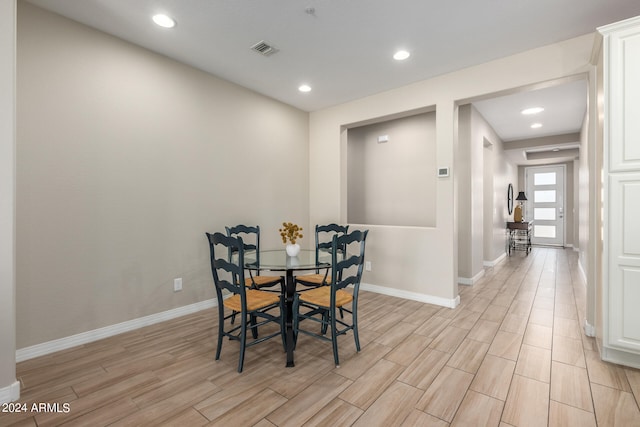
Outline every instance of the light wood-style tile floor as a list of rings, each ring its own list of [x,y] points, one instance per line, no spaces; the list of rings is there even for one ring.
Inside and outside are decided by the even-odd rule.
[[[296,368],[285,368],[281,343],[275,339],[247,350],[244,373],[236,373],[238,344],[225,341],[220,362],[214,360],[217,315],[213,309],[18,364],[17,370],[22,386],[21,403],[69,403],[69,413],[44,412],[40,413],[0,414],[0,425],[47,426],[204,426],[450,426],[640,426],[640,371],[600,361],[593,339],[584,336],[581,326],[585,304],[585,289],[578,272],[575,252],[568,250],[537,248],[527,257],[520,253],[500,263],[473,287],[461,287],[461,305],[454,310],[368,292],[361,292],[359,315],[362,352],[356,353],[351,334],[340,342],[341,367],[334,368],[330,344],[301,335],[296,353]]]

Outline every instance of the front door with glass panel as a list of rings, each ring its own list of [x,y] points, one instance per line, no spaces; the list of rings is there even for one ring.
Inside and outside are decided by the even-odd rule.
[[[527,198],[525,209],[526,215],[524,220],[534,220],[532,234],[532,244],[564,246],[564,188],[565,168],[564,164],[559,166],[532,167],[526,168]]]

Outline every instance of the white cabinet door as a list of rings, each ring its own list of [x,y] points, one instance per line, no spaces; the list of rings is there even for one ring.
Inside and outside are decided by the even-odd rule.
[[[636,25],[626,25],[618,31],[613,32],[606,37],[605,54],[609,66],[605,68],[605,90],[608,94],[606,101],[605,112],[608,119],[605,123],[605,132],[609,139],[608,165],[609,172],[635,171],[640,170],[640,20],[636,19]]]
[[[640,121],[640,17],[637,17],[598,29],[603,34],[604,82],[604,132],[603,255],[603,306],[602,353],[605,360],[640,367]]]
[[[609,181],[608,255],[609,275],[608,293],[609,305],[608,345],[622,349],[632,349],[640,352],[640,223],[638,216],[640,209],[640,173],[626,173],[624,174],[611,174]]]

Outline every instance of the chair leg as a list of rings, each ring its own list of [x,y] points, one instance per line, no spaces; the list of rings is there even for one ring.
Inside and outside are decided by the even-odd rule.
[[[250,315],[250,322],[252,335],[253,339],[257,339],[258,337],[258,328],[254,325],[256,325],[256,316],[254,315]]]
[[[336,314],[335,310],[329,314],[331,322],[331,328],[332,342],[335,367],[340,367],[339,361],[338,350],[337,336],[336,329],[336,317],[335,319]]]
[[[224,308],[222,304],[219,304],[219,314],[218,337],[215,361],[216,360],[219,360],[220,355],[223,341],[224,331]]]
[[[242,316],[241,321],[240,345],[239,359],[237,372],[241,373],[243,369],[244,358],[246,346],[246,342],[247,322],[246,316]]]
[[[352,320],[354,339],[357,352],[360,352],[360,346],[358,329],[357,316],[357,307],[354,305],[352,308]]]
[[[321,332],[322,335],[325,335],[327,331],[327,327],[328,327],[330,321],[329,316],[329,312],[330,311],[326,310],[322,312]]]

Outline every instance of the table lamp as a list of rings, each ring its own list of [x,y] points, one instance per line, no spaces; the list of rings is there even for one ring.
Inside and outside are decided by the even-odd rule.
[[[514,222],[521,222],[524,220],[523,215],[523,207],[524,203],[527,199],[524,192],[520,191],[516,199],[519,202],[517,206],[515,207],[514,212]]]

